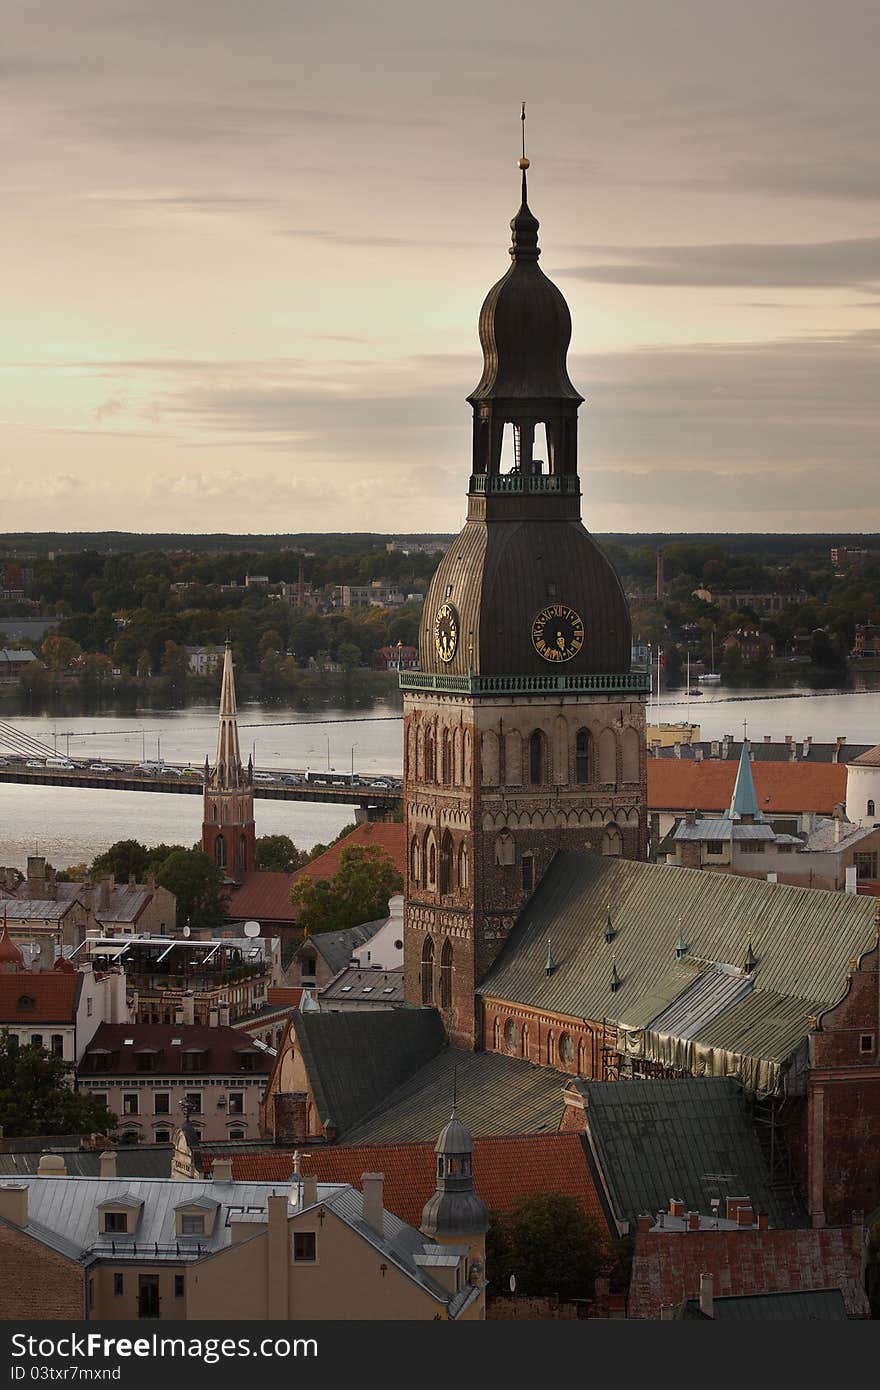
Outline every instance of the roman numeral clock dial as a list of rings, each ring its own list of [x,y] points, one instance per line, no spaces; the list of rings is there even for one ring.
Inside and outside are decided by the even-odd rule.
[[[585,637],[584,621],[574,609],[564,604],[558,603],[546,606],[532,622],[531,637],[533,646],[541,658],[550,663],[566,662],[574,658],[582,649]]]
[[[439,607],[434,624],[434,640],[437,653],[441,661],[447,663],[452,660],[456,652],[458,644],[459,626],[458,615],[454,607],[449,603],[444,603]]]

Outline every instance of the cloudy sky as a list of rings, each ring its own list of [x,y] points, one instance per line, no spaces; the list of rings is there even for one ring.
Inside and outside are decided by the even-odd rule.
[[[529,100],[530,204],[541,221],[542,267],[568,296],[574,325],[570,371],[582,394],[581,455],[585,520],[592,530],[880,530],[878,487],[880,248],[880,150],[877,91],[880,9],[875,0],[493,0],[246,0],[2,0],[0,151],[0,530],[61,528],[194,531],[447,530],[462,524],[471,418],[464,398],[481,373],[476,321],[483,294],[507,268],[508,222],[518,203],[519,99]]]

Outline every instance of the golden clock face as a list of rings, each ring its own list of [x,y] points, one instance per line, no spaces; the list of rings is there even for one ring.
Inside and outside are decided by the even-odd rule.
[[[531,632],[532,644],[539,655],[546,661],[552,663],[569,661],[579,653],[583,646],[585,635],[583,620],[575,610],[563,603],[554,603],[544,608],[533,621]]]
[[[443,603],[438,610],[434,624],[434,638],[436,651],[441,661],[447,663],[452,660],[457,650],[459,631],[459,622],[457,613],[454,607],[448,603]]]

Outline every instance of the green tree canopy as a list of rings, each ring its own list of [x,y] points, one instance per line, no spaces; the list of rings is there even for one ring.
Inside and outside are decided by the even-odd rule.
[[[223,892],[223,873],[202,850],[174,849],[158,868],[156,876],[159,884],[176,895],[177,926],[213,930],[226,920],[226,907]]]
[[[516,1275],[517,1294],[536,1297],[587,1298],[592,1297],[596,1276],[602,1272],[607,1259],[606,1241],[601,1228],[586,1215],[581,1204],[575,1197],[551,1192],[521,1199],[506,1213],[492,1213],[487,1241],[487,1270],[490,1292],[498,1295],[508,1292],[510,1274]]]
[[[308,860],[308,855],[298,849],[287,834],[257,836],[256,842],[257,862],[259,870],[279,872],[292,872]]]
[[[4,1029],[0,1034],[0,1123],[6,1136],[106,1133],[115,1126],[116,1117],[89,1095],[72,1089],[66,1079],[73,1066],[38,1046],[23,1046]]]
[[[313,934],[334,930],[344,930],[364,922],[377,920],[388,915],[390,895],[402,889],[402,880],[392,860],[379,845],[348,846],[341,852],[339,869],[332,880],[303,877],[294,885],[290,895],[291,902],[301,909],[297,919],[299,925]]]
[[[135,839],[116,842],[105,852],[95,857],[91,866],[91,874],[98,877],[111,873],[117,883],[127,883],[130,874],[134,873],[136,882],[143,882],[150,859],[150,853],[145,846]]]

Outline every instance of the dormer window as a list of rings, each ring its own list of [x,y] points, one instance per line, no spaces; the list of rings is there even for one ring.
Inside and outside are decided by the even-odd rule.
[[[35,1006],[35,999],[31,996],[25,994],[18,997],[18,1008],[24,1011],[32,1010]]]
[[[202,1072],[205,1068],[206,1052],[201,1049],[186,1049],[181,1055],[182,1070],[186,1072]]]
[[[239,1053],[239,1070],[251,1072],[255,1071],[256,1053],[249,1051],[244,1051]]]
[[[121,1234],[127,1234],[128,1230],[128,1213],[115,1211],[105,1211],[104,1218],[103,1230],[108,1233]]]
[[[175,1210],[175,1225],[177,1237],[204,1238],[211,1236],[219,1209],[219,1203],[214,1199],[206,1196],[190,1202],[181,1203]]]
[[[205,1235],[205,1217],[202,1215],[188,1214],[183,1214],[180,1219],[181,1235]]]

